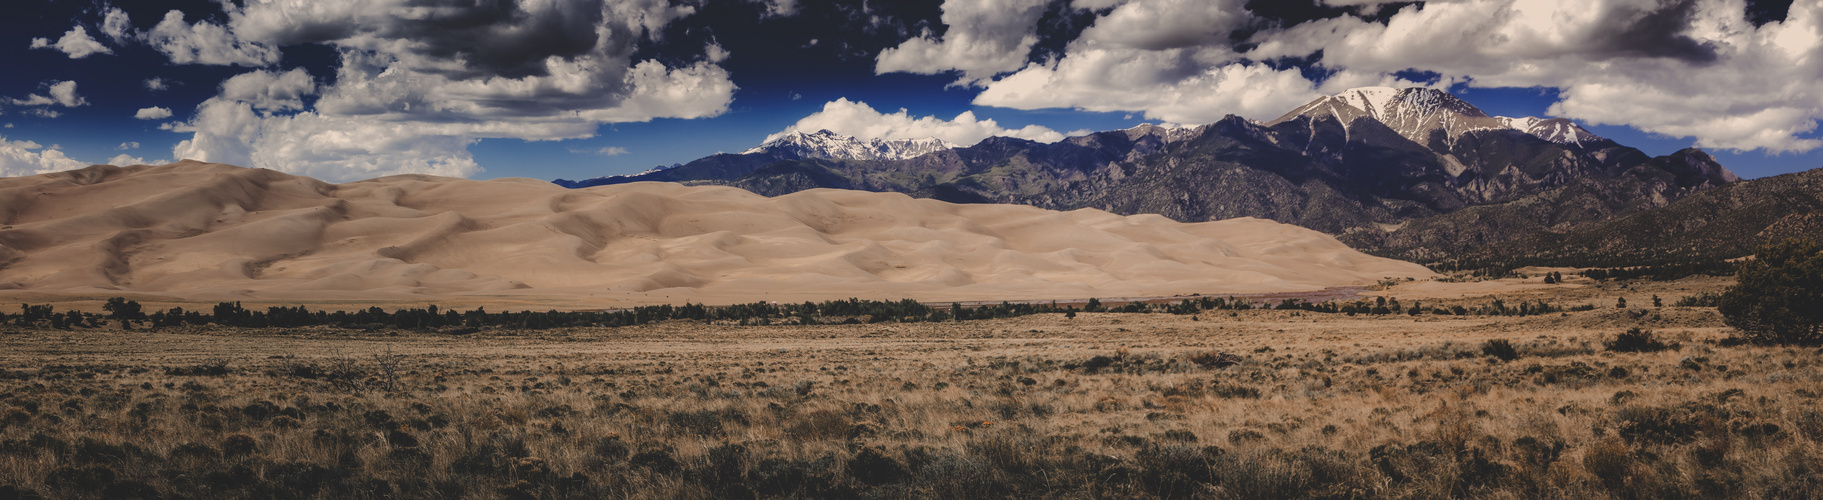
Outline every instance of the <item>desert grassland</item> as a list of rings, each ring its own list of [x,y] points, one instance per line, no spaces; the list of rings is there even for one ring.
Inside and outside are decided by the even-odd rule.
[[[82,498],[179,497],[371,498],[1044,497],[1298,498],[1487,497],[1538,498],[1823,497],[1823,365],[1815,348],[1723,346],[1731,332],[1711,308],[1650,307],[1649,295],[1712,287],[1714,280],[1689,283],[1593,284],[1526,292],[1608,304],[1620,293],[1636,306],[1526,317],[1402,315],[1372,317],[1285,311],[1212,311],[1197,315],[1087,313],[962,322],[748,327],[679,321],[638,327],[524,332],[488,330],[458,337],[427,332],[200,328],[158,331],[20,331],[0,337],[0,495]],[[1610,352],[1603,344],[1635,326],[1679,347],[1653,352]],[[1483,351],[1489,340],[1507,340],[1518,357],[1504,361]],[[1485,303],[1480,297],[1427,301]],[[1231,366],[1215,353],[1239,356]]]

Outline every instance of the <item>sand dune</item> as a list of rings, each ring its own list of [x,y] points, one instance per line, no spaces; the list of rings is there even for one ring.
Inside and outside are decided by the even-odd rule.
[[[477,181],[426,176],[396,176],[338,185],[267,170],[186,161],[162,166],[107,167],[0,180],[0,291],[84,294],[133,292],[201,300],[320,300],[449,296],[543,298],[572,305],[697,301],[812,300],[847,297],[982,300],[1273,292],[1371,283],[1382,277],[1432,275],[1422,266],[1361,254],[1318,232],[1264,220],[1244,219],[1188,224],[1150,215],[1124,217],[1096,210],[1061,212],[1011,205],[959,205],[892,194],[818,189],[770,199],[734,188],[638,183],[571,190],[529,178]]]

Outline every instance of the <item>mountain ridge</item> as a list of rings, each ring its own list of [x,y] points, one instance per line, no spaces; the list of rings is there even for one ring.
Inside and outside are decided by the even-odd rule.
[[[847,160],[895,160],[912,158],[937,151],[955,148],[961,145],[933,138],[887,140],[881,139],[865,139],[838,134],[825,129],[809,133],[796,130],[771,136],[760,145],[742,152],[741,154],[770,154],[781,159],[813,158]]]
[[[908,159],[854,160],[807,158],[777,159],[764,155],[716,155],[657,173],[606,180],[610,183],[650,180],[735,186],[771,196],[819,187],[899,192],[953,202],[1026,204],[1060,210],[1090,207],[1123,214],[1155,213],[1186,222],[1253,216],[1325,231],[1370,253],[1418,261],[1433,260],[1544,230],[1559,230],[1621,214],[1661,207],[1692,193],[1739,180],[1712,157],[1693,148],[1657,158],[1595,135],[1566,119],[1493,117],[1447,92],[1422,88],[1363,88],[1319,98],[1276,119],[1263,122],[1232,116],[1204,126],[1174,129],[1148,125],[1082,135],[1050,144],[996,136],[971,146],[939,150]],[[1466,227],[1475,221],[1498,221],[1487,228]]]

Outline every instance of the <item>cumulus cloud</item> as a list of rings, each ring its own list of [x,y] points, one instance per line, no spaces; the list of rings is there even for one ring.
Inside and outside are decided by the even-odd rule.
[[[30,47],[34,49],[48,49],[53,48],[62,52],[73,59],[82,59],[94,54],[112,54],[111,50],[91,37],[83,26],[77,26],[69,30],[56,42],[52,43],[46,38],[33,38]]]
[[[124,43],[132,40],[135,35],[129,16],[125,11],[117,7],[109,7],[106,11],[100,27],[102,33],[117,43]]]
[[[8,100],[15,105],[24,106],[45,107],[55,105],[66,107],[77,107],[87,105],[88,101],[77,93],[77,83],[73,81],[55,81],[47,86],[49,95],[37,94],[30,94],[24,98],[17,98]],[[31,111],[35,115],[54,118],[60,114],[55,111],[41,108]]]
[[[1030,125],[1017,129],[1002,128],[994,119],[979,119],[970,111],[966,111],[949,120],[931,116],[914,117],[905,108],[893,113],[881,113],[865,103],[841,98],[826,103],[823,109],[804,118],[783,130],[768,137],[768,141],[795,132],[812,133],[823,130],[864,139],[877,139],[890,140],[936,138],[963,145],[973,145],[988,137],[1001,136],[1022,138],[1042,142],[1055,142],[1066,138],[1063,134],[1042,126]]]
[[[1554,87],[1562,98],[1548,113],[1598,124],[1623,125],[1668,136],[1692,137],[1699,146],[1736,150],[1805,151],[1823,147],[1823,142],[1802,137],[1823,117],[1823,90],[1812,84],[1823,72],[1823,6],[1815,2],[1793,4],[1785,21],[1756,26],[1746,19],[1742,3],[1718,0],[1682,0],[1666,2],[1636,0],[1519,2],[1478,0],[1403,8],[1382,24],[1346,17],[1305,24],[1269,36],[1257,52],[1264,56],[1296,56],[1322,50],[1324,64],[1362,73],[1388,73],[1414,67],[1482,87]]]
[[[49,86],[49,92],[57,104],[66,107],[76,107],[86,105],[88,101],[77,94],[77,83],[74,81],[60,81]]]
[[[1264,64],[1247,61],[1229,45],[1229,34],[1256,21],[1244,10],[1241,0],[1135,0],[1110,4],[1111,9],[1065,48],[1063,58],[1031,63],[1016,72],[993,81],[976,97],[975,104],[1019,109],[1070,108],[1094,111],[1141,111],[1147,118],[1186,123],[1208,123],[1229,114],[1256,117],[1276,115],[1317,97],[1318,86],[1295,68],[1275,69]]]
[[[256,109],[268,112],[274,111],[299,110],[304,108],[304,97],[315,93],[317,85],[306,71],[301,68],[295,68],[283,73],[262,70],[258,70],[233,76],[222,83],[219,98],[246,103]]]
[[[0,177],[15,177],[75,169],[89,165],[71,158],[55,147],[47,148],[33,141],[11,141],[0,135]]]
[[[169,83],[161,78],[154,77],[146,79],[143,83],[143,87],[150,91],[156,92],[169,89]]]
[[[259,67],[274,64],[280,59],[281,52],[272,45],[242,39],[227,27],[203,19],[193,24],[186,22],[184,13],[173,9],[167,13],[158,24],[142,35],[145,40],[176,64],[232,65]]]
[[[1023,41],[1041,27],[1032,13],[1005,2],[948,0],[944,6],[948,33],[916,37],[880,55],[877,72],[962,72],[964,82],[982,86],[974,104],[1025,109],[1058,108],[1139,112],[1152,119],[1202,124],[1231,114],[1267,120],[1315,97],[1363,85],[1557,88],[1560,98],[1548,113],[1598,124],[1624,125],[1659,134],[1691,138],[1702,147],[1779,152],[1817,150],[1823,142],[1812,138],[1823,115],[1823,86],[1814,85],[1823,71],[1823,2],[1794,2],[1784,20],[1755,24],[1739,0],[1464,0],[1382,9],[1383,1],[1327,0],[1323,3],[1339,7],[1329,19],[1289,20],[1256,16],[1243,0],[1080,0],[1069,5],[1094,21],[1056,52],[1027,60],[1031,45]],[[1410,70],[1433,73],[1437,77],[1416,83],[1398,77]]]
[[[252,67],[276,62],[281,47],[322,43],[339,53],[335,76],[319,82],[303,70],[254,70],[223,81],[217,95],[199,104],[189,120],[160,127],[192,136],[174,146],[173,156],[287,171],[337,181],[403,173],[467,176],[481,172],[467,148],[480,139],[557,140],[592,137],[603,123],[647,121],[658,117],[699,118],[725,113],[735,88],[721,64],[728,52],[714,43],[704,47],[699,60],[663,62],[635,56],[671,22],[694,13],[693,6],[646,0],[566,0],[448,5],[430,11],[414,0],[283,0],[226,5],[227,23],[184,23],[181,14],[165,16],[161,30],[187,36],[159,38],[159,27],[146,36],[153,40],[209,39],[218,43],[187,45],[238,48],[239,59],[220,55],[211,64],[235,60]],[[206,50],[166,51],[200,61]]]
[[[173,114],[170,109],[161,107],[154,106],[140,109],[135,113],[135,118],[143,120],[157,120],[171,117]]]
[[[1038,41],[1036,26],[1049,0],[953,0],[944,3],[941,19],[948,29],[940,36],[927,32],[881,52],[876,59],[876,73],[905,72],[923,74],[936,74],[954,71],[962,74],[958,84],[975,83],[1001,73],[1017,70],[1024,65],[1027,55]]]
[[[137,149],[142,145],[137,142],[125,142],[121,144],[115,149],[122,151],[132,149]]]
[[[149,163],[142,157],[137,157],[122,153],[109,159],[105,164],[117,166],[145,165]]]

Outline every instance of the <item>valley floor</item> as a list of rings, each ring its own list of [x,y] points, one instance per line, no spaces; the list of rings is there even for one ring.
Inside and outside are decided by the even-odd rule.
[[[638,327],[536,331],[487,330],[460,336],[416,332],[366,333],[327,329],[111,331],[0,331],[0,498],[263,497],[292,498],[696,498],[710,497],[1019,498],[1044,497],[1299,498],[1478,497],[1643,498],[1700,497],[1815,498],[1823,495],[1823,363],[1815,349],[1722,345],[1731,334],[1712,308],[1674,307],[1675,293],[1719,290],[1715,280],[1668,284],[1587,284],[1526,292],[1563,305],[1600,302],[1596,310],[1523,317],[1421,315],[1355,316],[1277,310],[1209,311],[1196,315],[1090,313],[944,323],[739,327],[676,321]],[[1635,326],[1676,347],[1654,352],[1614,352],[1604,345]],[[1413,300],[1479,305],[1485,296],[1448,297],[1441,283],[1381,292]],[[1662,292],[1667,305],[1654,308],[1647,297]],[[1616,296],[1629,298],[1629,310],[1612,306]],[[1506,361],[1496,342],[1513,347]]]

